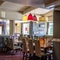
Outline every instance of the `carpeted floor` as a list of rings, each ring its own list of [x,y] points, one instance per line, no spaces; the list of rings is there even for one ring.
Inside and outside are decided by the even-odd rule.
[[[18,51],[18,52],[14,54],[16,55],[11,55],[7,54],[9,55],[5,54],[0,54],[0,60],[22,60],[23,54],[22,56],[22,52]]]
[[[22,60],[22,57],[19,55],[12,55],[14,56],[10,55],[9,56],[7,55],[3,55],[5,56],[1,55],[0,58],[0,60]]]
[[[0,60],[21,60],[23,59],[19,56],[0,56]]]

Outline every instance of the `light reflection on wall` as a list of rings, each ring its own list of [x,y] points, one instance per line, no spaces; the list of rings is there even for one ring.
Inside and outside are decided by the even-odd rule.
[[[14,33],[20,33],[21,35],[21,24],[20,20],[15,20],[14,28],[15,27]]]

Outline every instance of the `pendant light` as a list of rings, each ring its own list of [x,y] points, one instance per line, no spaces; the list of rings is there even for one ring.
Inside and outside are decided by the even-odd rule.
[[[24,15],[22,20],[25,21],[27,21],[27,17],[28,18],[26,14]]]
[[[37,21],[37,18],[35,14],[33,17],[33,21]]]
[[[33,17],[31,13],[28,15],[28,20],[33,21]]]
[[[34,12],[33,21],[37,21],[37,18],[35,14],[35,9]]]
[[[43,16],[41,16],[40,18],[39,16],[39,21],[45,21],[47,19]]]
[[[27,17],[28,18],[26,14],[24,15],[22,20],[25,21],[27,21]],[[26,5],[25,4],[25,6],[26,6]],[[26,13],[26,12],[25,11],[25,13]]]

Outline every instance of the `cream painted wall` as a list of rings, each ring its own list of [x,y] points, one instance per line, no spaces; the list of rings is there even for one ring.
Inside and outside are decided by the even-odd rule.
[[[46,12],[45,16],[49,16],[53,15],[53,11],[51,11],[47,13]]]
[[[5,18],[10,19],[11,21],[11,19],[13,20],[20,19],[18,20],[22,19],[22,14],[17,12],[6,12],[6,14]]]
[[[0,10],[0,16],[2,18],[4,17],[5,19],[9,19],[9,20],[19,20],[22,19],[22,17],[23,15],[22,14],[14,11],[2,11]],[[4,15],[6,16],[4,17]],[[5,14],[4,13],[5,12]],[[3,17],[2,17],[3,16]]]
[[[11,36],[14,32],[14,20],[10,20],[10,34]]]
[[[17,26],[15,26],[15,33],[20,33],[21,35],[21,23],[17,23]]]
[[[43,15],[46,17],[47,22],[51,20],[52,22],[53,20],[53,11],[51,11]]]

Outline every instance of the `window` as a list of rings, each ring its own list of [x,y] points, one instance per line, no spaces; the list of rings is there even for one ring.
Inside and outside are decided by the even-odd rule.
[[[48,24],[48,35],[53,35],[53,23],[51,22],[49,23]]]
[[[46,26],[45,22],[40,22],[37,24],[33,23],[33,36],[42,36],[46,35],[46,29],[45,24]]]
[[[9,28],[10,24],[10,21],[8,20],[6,20],[6,35],[9,35],[10,31],[10,26]]]
[[[11,21],[7,20],[0,19],[0,25],[4,25],[4,30],[2,31],[4,35],[9,35],[10,29],[9,25],[10,27],[10,22]],[[1,34],[2,36],[2,33]]]

